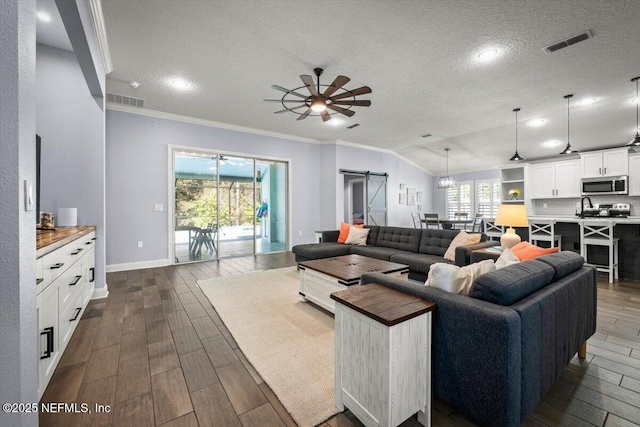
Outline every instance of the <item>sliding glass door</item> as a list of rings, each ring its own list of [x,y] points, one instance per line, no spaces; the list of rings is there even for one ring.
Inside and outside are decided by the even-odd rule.
[[[265,160],[248,157],[193,150],[172,149],[173,169],[174,202],[172,228],[174,259],[176,263],[212,260],[220,258],[286,250],[288,235],[288,205],[287,190],[288,162]]]

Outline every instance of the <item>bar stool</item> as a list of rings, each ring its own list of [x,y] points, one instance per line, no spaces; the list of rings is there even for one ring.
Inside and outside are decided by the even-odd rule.
[[[500,237],[504,234],[504,226],[497,226],[495,223],[495,218],[485,218],[484,221],[485,230],[484,233],[488,238],[490,240],[495,240],[500,241]]]
[[[529,241],[534,244],[539,241],[545,241],[550,242],[551,247],[558,247],[561,252],[562,240],[562,234],[555,234],[555,226],[556,220],[546,220],[529,218]]]
[[[613,283],[614,277],[618,280],[618,247],[619,239],[614,237],[614,224],[610,221],[586,221],[582,220],[580,224],[581,250],[581,254],[586,262],[587,258],[587,249],[588,245],[606,246],[609,248],[609,260],[608,265],[596,265],[598,271],[609,273],[609,283]]]

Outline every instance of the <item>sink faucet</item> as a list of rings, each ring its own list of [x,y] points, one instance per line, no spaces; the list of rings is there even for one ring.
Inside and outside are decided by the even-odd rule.
[[[586,196],[581,198],[581,210],[580,217],[583,218],[584,218],[584,201],[585,199],[588,200],[589,204],[589,208],[593,208],[593,205],[591,200],[590,197]]]

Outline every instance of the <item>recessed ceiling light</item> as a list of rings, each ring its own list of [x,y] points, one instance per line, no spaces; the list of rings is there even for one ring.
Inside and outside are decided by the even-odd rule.
[[[546,141],[541,144],[544,147],[551,148],[556,147],[562,144],[563,143],[559,140],[555,139],[551,139]]]
[[[640,103],[640,98],[637,98],[635,97],[631,99],[630,102],[631,105],[635,105]]]
[[[38,12],[37,15],[38,19],[44,22],[50,22],[51,20],[51,19],[50,15],[44,12]]]
[[[546,122],[546,120],[541,118],[536,118],[538,119],[533,119],[528,122],[528,126],[533,127],[538,127],[543,126]]]
[[[180,90],[185,90],[191,87],[190,83],[185,80],[178,78],[174,79],[171,79],[169,82],[171,85],[173,87]]]
[[[586,98],[584,99],[583,99],[577,103],[578,105],[585,106],[590,105],[599,101],[599,99],[597,98]]]
[[[329,120],[328,123],[334,126],[338,126],[342,124],[343,122],[344,121],[338,118],[333,118]]]
[[[137,89],[140,85],[140,83],[136,81],[132,81],[131,83],[130,81],[130,86],[135,89]]]
[[[493,60],[494,59],[501,53],[499,49],[495,48],[490,48],[485,50],[484,50],[477,55],[476,60],[479,62],[488,62]]]

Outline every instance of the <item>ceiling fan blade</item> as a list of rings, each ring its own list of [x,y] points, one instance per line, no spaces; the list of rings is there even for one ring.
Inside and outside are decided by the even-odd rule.
[[[306,107],[306,105],[300,105],[302,106],[293,107],[289,109],[285,109],[278,111],[274,112],[274,114],[278,114],[283,113],[289,111],[291,111]]]
[[[364,86],[359,88],[341,93],[330,98],[332,101],[349,97],[354,96],[371,93],[372,92],[371,88],[367,86]]]
[[[326,107],[343,114],[349,117],[352,117],[355,113],[354,111],[346,109],[336,106],[332,104],[328,104]]]
[[[324,97],[330,97],[335,91],[339,89],[351,80],[351,79],[345,76],[341,75],[338,75],[331,85],[327,88],[323,94]]]
[[[297,120],[303,120],[312,112],[311,108],[308,108],[304,113],[297,118]]]
[[[272,85],[271,87],[276,90],[291,94],[302,98],[306,98],[307,97],[303,95],[293,91],[277,85]]]
[[[303,82],[306,86],[310,93],[314,96],[318,96],[319,95],[315,86],[312,76],[308,75],[301,75],[300,77]]]
[[[372,104],[370,100],[338,100],[331,103],[339,105],[357,106],[361,106],[368,107]]]
[[[322,117],[323,122],[327,122],[327,121],[331,120],[331,117],[329,113],[325,110],[324,110],[320,112],[320,113]]]
[[[272,102],[295,103],[303,103],[306,101],[304,100],[287,100],[275,99],[277,100],[271,99],[263,99],[263,101],[268,102]]]

